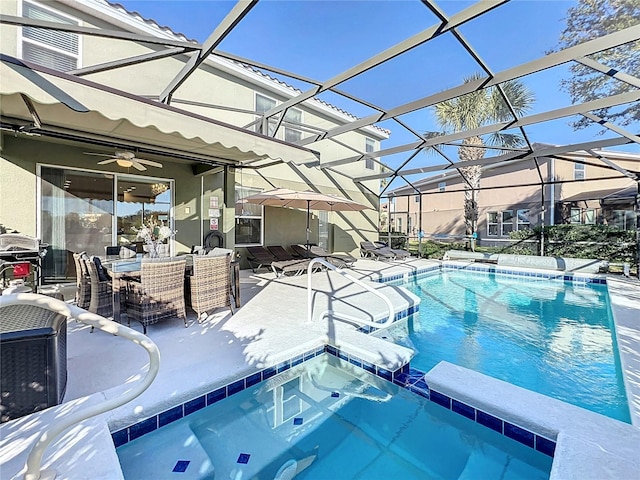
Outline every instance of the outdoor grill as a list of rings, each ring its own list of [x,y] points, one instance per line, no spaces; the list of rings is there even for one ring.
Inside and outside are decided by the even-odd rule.
[[[46,254],[48,245],[41,243],[39,239],[26,235],[10,233],[0,234],[0,270],[2,277],[2,288],[7,287],[7,273],[11,271],[11,278],[17,279],[28,277],[33,269],[33,275],[34,285],[36,288],[40,284],[41,276],[41,263],[42,259]]]

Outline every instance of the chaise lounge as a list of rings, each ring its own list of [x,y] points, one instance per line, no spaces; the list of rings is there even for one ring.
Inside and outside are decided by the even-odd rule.
[[[378,247],[372,242],[366,241],[362,241],[360,244],[360,253],[363,258],[372,258],[375,260],[393,260],[396,258],[396,254],[391,251],[388,247],[383,249]]]

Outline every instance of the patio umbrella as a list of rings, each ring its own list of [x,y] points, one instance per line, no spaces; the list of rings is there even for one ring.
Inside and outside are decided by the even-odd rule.
[[[310,210],[338,211],[360,211],[371,207],[359,203],[340,196],[328,194],[324,194],[312,191],[298,191],[282,188],[278,188],[252,195],[243,199],[243,202],[268,206],[273,206],[303,209],[307,209],[306,240],[307,249],[309,245],[309,236]]]

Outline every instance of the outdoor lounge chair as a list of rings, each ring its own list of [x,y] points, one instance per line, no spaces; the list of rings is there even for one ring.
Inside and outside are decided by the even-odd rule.
[[[127,284],[126,305],[128,318],[141,322],[145,335],[147,325],[154,324],[163,319],[179,317],[183,319],[187,328],[184,288],[185,259],[167,258],[146,258],[141,260],[141,270],[140,281],[129,280]]]
[[[310,253],[318,257],[324,257],[327,261],[340,268],[349,268],[353,266],[357,259],[351,255],[346,253],[329,253],[323,248],[319,246],[310,246]]]
[[[268,250],[276,257],[278,261],[284,261],[300,259],[295,257],[283,247],[279,245],[272,246],[267,246]]]
[[[294,253],[294,254],[301,258],[313,259],[322,255],[316,255],[310,250],[311,246],[310,244],[309,249],[304,245],[300,244],[293,244],[289,246]]]
[[[250,246],[245,248],[247,248],[248,254],[247,259],[254,273],[256,273],[263,266],[270,267],[274,261],[278,261],[278,258],[274,256],[271,252],[264,247],[260,246]]]
[[[402,249],[396,249],[389,247],[387,243],[378,241],[374,241],[376,242],[373,242],[376,247],[380,249],[388,249],[393,253],[395,254],[397,260],[398,259],[405,259],[411,256],[411,253],[406,250]]]
[[[214,309],[220,307],[227,307],[231,309],[231,313],[234,314],[231,299],[232,294],[231,283],[231,254],[219,255],[194,256],[193,261],[193,275],[187,276],[188,290],[190,294],[190,303],[191,307],[198,315],[199,323],[203,313],[209,313]]]
[[[373,242],[366,241],[362,241],[360,244],[360,253],[363,258],[372,258],[376,260],[394,260],[396,256],[388,247],[384,249],[379,248],[375,246]]]
[[[309,265],[312,259],[293,259],[295,260],[279,261],[275,261],[271,263],[271,267],[277,278],[288,273],[293,273],[294,276],[302,274],[306,272]],[[314,271],[322,269],[320,265],[317,265],[317,269],[314,267]]]

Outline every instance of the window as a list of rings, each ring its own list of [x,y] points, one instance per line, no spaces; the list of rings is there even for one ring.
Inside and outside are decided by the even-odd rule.
[[[293,143],[302,139],[302,131],[297,129],[292,126],[285,126],[284,133],[285,131],[285,141]],[[284,121],[292,122],[295,124],[302,124],[302,111],[298,109],[291,108],[287,110],[287,111],[284,117]]]
[[[270,110],[275,107],[277,102],[273,99],[272,99],[260,94],[256,94],[256,112],[260,114],[264,113]],[[273,136],[274,132],[275,132],[276,122],[275,118],[270,118],[268,124],[269,124],[268,133],[269,136]],[[268,134],[265,132],[263,132],[261,123],[256,125],[256,132],[262,132]],[[262,121],[262,117],[258,117],[258,120]]]
[[[365,151],[366,153],[370,153],[374,152],[375,144],[374,140],[370,139],[371,138],[366,138],[365,147]],[[368,157],[366,158],[365,159],[365,168],[370,170],[374,170],[375,168],[375,163],[373,159]]]
[[[570,211],[570,223],[574,224],[578,224],[582,223],[582,217],[581,213],[582,213],[580,208],[571,208]]]
[[[499,236],[499,212],[488,212],[487,217],[487,232],[488,236]]]
[[[407,219],[407,232],[411,232],[412,228],[412,219],[410,215]]]
[[[415,202],[416,203],[420,203],[420,200],[421,196],[422,195],[418,194],[414,196]]]
[[[22,58],[40,65],[64,72],[76,69],[79,65],[79,36],[74,33],[30,27],[22,27],[21,40]],[[22,5],[22,16],[26,18],[75,25],[79,25],[78,21],[40,4],[24,1]]]
[[[242,187],[236,185],[235,192],[235,219],[236,223],[235,234],[235,244],[239,246],[246,245],[262,245],[263,219],[263,207],[259,205],[241,202],[242,199],[249,196],[260,192],[262,190]]]
[[[630,210],[614,210],[613,213],[612,226],[625,230],[630,230],[635,229],[636,225],[636,215],[634,211]]]
[[[403,218],[399,217],[397,219],[397,232],[402,232],[402,219]]]
[[[508,236],[513,230],[514,225],[513,220],[513,210],[507,210],[502,212],[501,233],[502,236]]]
[[[529,209],[524,209],[520,210],[517,210],[517,219],[516,230],[522,230],[529,229],[531,225],[530,224],[530,213]]]
[[[487,235],[496,237],[499,236],[508,236],[511,231],[512,233],[514,226],[514,218],[512,209],[499,212],[495,211],[487,213]]]
[[[574,179],[577,180],[584,180],[585,178],[585,165],[583,164],[575,163],[574,166]]]
[[[596,213],[595,209],[586,209],[584,212],[584,223],[587,224],[596,224]]]
[[[439,183],[438,184],[438,191],[441,192],[445,192],[446,188],[446,182],[441,182]]]

